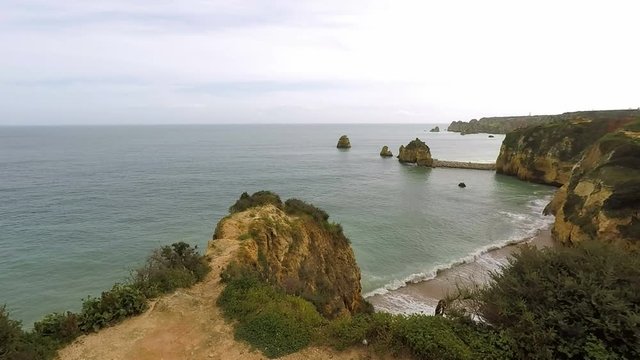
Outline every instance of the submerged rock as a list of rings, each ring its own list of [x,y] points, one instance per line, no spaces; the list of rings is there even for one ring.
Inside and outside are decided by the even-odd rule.
[[[489,135],[488,138],[494,138],[494,135]]]
[[[462,188],[466,188],[466,184],[464,182],[460,182],[458,185],[458,187]]]
[[[391,151],[389,149],[386,145],[382,147],[380,154],[381,157],[392,157],[393,155]]]
[[[398,158],[401,163],[412,163],[422,166],[433,167],[433,159],[432,159],[429,147],[422,141],[417,138],[411,141],[407,146],[400,146]]]
[[[437,126],[433,128],[429,131],[432,132],[440,132],[440,130],[438,126]]]
[[[337,144],[337,148],[347,149],[352,147],[351,146],[350,141],[347,135],[342,135],[339,139],[339,140]]]

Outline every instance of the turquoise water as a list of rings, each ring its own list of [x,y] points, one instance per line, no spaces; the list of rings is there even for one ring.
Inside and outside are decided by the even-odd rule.
[[[341,222],[352,243],[362,273],[363,292],[371,293],[400,286],[404,280],[428,277],[431,271],[484,247],[526,236],[549,221],[538,214],[553,188],[523,182],[487,171],[452,169],[427,169],[401,165],[395,158],[381,159],[378,154],[382,145],[389,145],[395,155],[399,146],[419,137],[427,142],[434,157],[443,160],[495,161],[503,136],[469,135],[424,132],[435,125],[249,125],[76,127],[0,127],[0,304],[5,302],[13,316],[29,324],[51,311],[79,310],[81,298],[96,294],[127,276],[153,248],[181,240],[205,247],[217,222],[242,191],[274,190],[284,198],[299,197],[327,210],[334,221]],[[341,134],[349,134],[353,148],[343,152],[334,147]],[[464,190],[456,186],[462,180],[468,185]]]

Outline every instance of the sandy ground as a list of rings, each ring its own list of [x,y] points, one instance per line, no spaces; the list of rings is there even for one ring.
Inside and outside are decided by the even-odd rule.
[[[127,320],[115,326],[104,329],[94,334],[82,336],[59,352],[59,360],[114,360],[119,359],[148,360],[197,359],[266,359],[260,352],[251,349],[247,344],[233,340],[233,327],[223,319],[221,311],[215,304],[223,288],[220,279],[220,272],[234,256],[239,247],[237,236],[245,232],[242,221],[246,214],[236,214],[232,220],[226,222],[224,232],[228,238],[215,240],[210,243],[207,253],[210,257],[211,272],[204,281],[188,289],[182,289],[157,299],[144,314]],[[375,358],[366,347],[343,352],[337,352],[330,349],[316,347],[306,349],[301,352],[288,356],[284,359],[366,359]]]

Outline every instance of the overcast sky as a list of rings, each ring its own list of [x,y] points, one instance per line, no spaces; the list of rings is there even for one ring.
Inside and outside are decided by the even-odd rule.
[[[640,5],[635,1],[476,1],[355,1],[345,0],[299,1],[109,0],[0,0],[0,125],[29,124],[249,123],[294,122],[333,123],[337,122],[434,123],[496,115],[521,115],[579,110],[640,107]]]

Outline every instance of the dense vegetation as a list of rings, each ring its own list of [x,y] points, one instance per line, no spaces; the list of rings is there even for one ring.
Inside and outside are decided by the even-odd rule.
[[[30,360],[51,359],[55,357],[57,349],[70,342],[83,333],[88,333],[117,323],[128,317],[142,313],[147,307],[148,299],[181,287],[189,286],[203,279],[209,270],[206,258],[185,242],[179,242],[154,251],[143,267],[133,272],[131,280],[123,284],[116,284],[109,290],[102,292],[100,297],[89,297],[83,300],[81,313],[51,313],[35,324],[32,331],[24,331],[21,327],[21,323],[11,319],[5,307],[0,308],[0,360]]]
[[[503,272],[493,274],[493,281],[485,288],[468,292],[456,308],[452,302],[446,317],[423,315],[404,316],[381,313],[366,313],[330,320],[322,318],[311,303],[274,288],[256,274],[234,265],[228,267],[222,278],[228,284],[218,302],[227,316],[237,321],[236,336],[264,352],[268,357],[276,357],[297,351],[311,343],[332,346],[339,349],[360,345],[365,338],[374,351],[393,355],[408,354],[421,359],[640,359],[640,259],[638,255],[609,244],[588,242],[569,248],[539,250],[527,248],[513,258]]]

